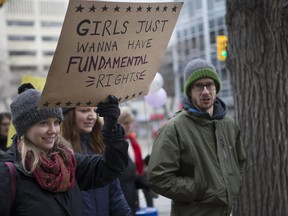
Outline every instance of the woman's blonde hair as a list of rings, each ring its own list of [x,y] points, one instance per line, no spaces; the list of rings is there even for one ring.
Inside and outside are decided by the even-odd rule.
[[[121,107],[120,108],[120,115],[118,119],[118,121],[121,125],[122,124],[126,122],[133,122],[134,118],[134,116],[131,109],[129,108],[131,107],[125,106]]]
[[[45,154],[44,153],[28,139],[28,138],[25,133],[22,137],[20,148],[21,147],[20,151],[21,153],[21,160],[24,170],[28,173],[29,173],[33,172],[36,168],[40,160],[41,155]],[[71,146],[64,138],[59,135],[57,137],[53,147],[48,153],[51,151],[53,155],[53,152],[58,153],[61,155],[64,161],[65,162],[66,162],[68,157],[67,154],[66,150],[60,147],[59,144],[60,143],[67,146],[67,147],[71,148]],[[31,152],[33,156],[31,159],[31,167],[28,168],[26,164],[26,159],[28,152]]]

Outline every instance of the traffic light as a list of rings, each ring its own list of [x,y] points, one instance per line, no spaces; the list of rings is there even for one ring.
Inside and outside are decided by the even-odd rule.
[[[228,40],[227,36],[222,35],[218,35],[217,38],[217,59],[220,61],[225,61],[227,56],[227,44]]]

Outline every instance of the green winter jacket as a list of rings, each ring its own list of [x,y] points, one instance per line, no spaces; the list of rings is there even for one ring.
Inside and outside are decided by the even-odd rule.
[[[172,200],[171,216],[229,216],[232,210],[232,207],[239,193],[241,182],[241,169],[246,157],[244,148],[241,141],[239,129],[232,118],[227,116],[225,109],[220,107],[222,109],[215,109],[223,113],[214,114],[219,117],[212,118],[207,114],[202,114],[196,113],[187,109],[183,110],[170,120],[160,129],[152,150],[148,168],[148,175],[152,190]],[[217,99],[217,106],[222,106],[225,104],[219,99]]]

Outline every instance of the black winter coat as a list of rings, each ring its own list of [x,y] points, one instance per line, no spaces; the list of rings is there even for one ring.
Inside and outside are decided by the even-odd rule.
[[[77,162],[75,177],[76,177],[76,183],[74,187],[64,192],[58,192],[58,193],[47,191],[40,186],[32,176],[26,174],[19,165],[19,161],[13,157],[19,154],[16,153],[16,144],[14,143],[12,148],[7,153],[4,159],[2,157],[0,164],[0,216],[7,216],[11,215],[24,216],[38,215],[45,216],[83,216],[83,205],[80,191],[103,186],[113,181],[126,169],[128,163],[127,156],[128,143],[123,139],[112,138],[104,140],[107,149],[103,155],[87,155],[75,154]],[[8,168],[3,161],[13,161],[17,170],[16,198],[12,209],[12,195],[10,183],[10,174]]]
[[[147,181],[145,177],[137,175],[136,166],[134,162],[129,158],[128,166],[126,170],[119,178],[122,190],[124,194],[126,200],[132,211],[133,215],[135,215],[139,207],[138,198],[138,189],[140,189],[144,188],[148,190],[149,190],[149,186]]]

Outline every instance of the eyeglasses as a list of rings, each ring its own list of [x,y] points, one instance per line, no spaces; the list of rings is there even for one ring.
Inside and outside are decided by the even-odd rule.
[[[205,86],[207,90],[210,91],[215,90],[216,88],[215,82],[209,82],[204,84],[202,83],[196,83],[192,85],[192,90],[193,90],[197,92],[202,92]]]

